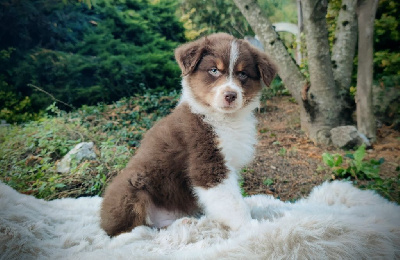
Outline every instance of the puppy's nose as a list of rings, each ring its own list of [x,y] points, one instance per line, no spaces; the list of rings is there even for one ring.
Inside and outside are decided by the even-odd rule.
[[[237,93],[232,91],[226,91],[228,92],[224,92],[225,98],[225,100],[229,103],[231,103],[236,100],[237,96]]]

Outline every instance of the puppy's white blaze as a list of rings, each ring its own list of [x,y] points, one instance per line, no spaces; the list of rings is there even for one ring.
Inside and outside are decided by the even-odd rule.
[[[231,169],[228,178],[215,187],[207,189],[199,187],[195,187],[194,190],[205,212],[206,216],[211,219],[225,224],[234,230],[237,230],[244,225],[251,221],[250,209],[243,199],[238,184],[237,176],[233,169]]]
[[[239,51],[237,42],[234,39],[231,43],[230,50],[229,70],[229,74],[227,77],[227,82],[221,85],[216,87],[215,92],[213,103],[212,105],[218,110],[222,112],[232,113],[242,108],[243,106],[243,91],[233,80],[234,76],[233,74],[235,65],[239,57]],[[224,110],[225,104],[225,94],[223,94],[227,91],[233,91],[237,93],[237,98],[233,103],[232,110]]]
[[[231,43],[230,55],[229,72],[229,77],[232,82],[234,67],[239,56],[239,51],[238,46],[236,40],[233,40]]]

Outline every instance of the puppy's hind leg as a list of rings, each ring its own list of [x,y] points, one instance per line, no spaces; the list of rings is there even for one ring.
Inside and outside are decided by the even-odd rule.
[[[123,176],[117,176],[106,190],[102,204],[101,211],[101,226],[109,236],[115,236],[124,232],[128,232],[138,225],[145,225],[146,214],[147,210],[146,209],[149,203],[149,197],[144,191],[136,190],[131,184],[129,178],[125,178]]]

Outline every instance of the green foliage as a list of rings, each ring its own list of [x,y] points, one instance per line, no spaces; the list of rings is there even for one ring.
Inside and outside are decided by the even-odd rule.
[[[188,30],[187,35],[189,39],[216,32],[226,32],[231,34],[238,38],[242,38],[247,35],[255,35],[250,26],[240,11],[232,1],[223,0],[209,1],[181,0],[181,15],[185,24],[185,28]],[[272,22],[280,22],[285,21],[297,23],[297,16],[296,1],[292,0],[285,0],[281,1],[275,0],[259,0],[260,7],[264,10],[266,14]]]
[[[380,166],[384,161],[383,157],[378,160],[372,159],[368,161],[364,160],[366,155],[365,145],[361,145],[354,153],[348,153],[343,156],[339,154],[335,154],[325,153],[321,155],[324,162],[333,172],[333,179],[344,179],[351,180],[361,188],[371,189],[376,191],[387,198],[394,201],[400,202],[398,194],[394,194],[397,188],[400,184],[400,175],[395,178],[381,178],[379,173],[380,169]]]
[[[0,36],[2,40],[0,44],[0,56],[4,56],[0,65],[0,90],[13,93],[18,102],[29,96],[31,107],[25,106],[27,111],[36,112],[50,105],[52,101],[49,96],[28,86],[32,84],[51,94],[57,99],[76,107],[83,105],[94,105],[101,101],[109,103],[123,97],[143,94],[145,89],[162,90],[173,90],[179,87],[180,70],[174,60],[173,51],[178,44],[184,41],[183,26],[175,15],[177,4],[175,0],[156,1],[144,0],[105,0],[87,1],[66,0],[62,1],[28,0],[15,1],[5,0],[1,3],[4,12],[0,18]],[[6,53],[11,47],[12,51],[10,55]],[[8,107],[12,112],[14,107]],[[0,109],[4,108],[1,103]]]
[[[243,185],[244,187],[244,181],[242,177],[239,181],[239,185],[241,193],[242,196],[245,197],[249,196],[245,190],[244,191]]]
[[[274,184],[274,180],[272,179],[268,178],[264,180],[263,183],[264,185],[269,186],[270,186]]]
[[[387,96],[383,99],[391,99],[390,104],[380,107],[377,114],[378,118],[385,123],[398,128],[400,125],[400,98],[393,97],[392,94],[400,91],[400,23],[398,18],[400,15],[400,5],[399,1],[387,0],[380,1],[375,20],[374,43],[374,79],[379,82],[379,87],[385,91],[381,95]]]
[[[285,87],[280,77],[278,76],[276,76],[269,87],[265,87],[262,89],[261,98],[260,100],[263,102],[276,96],[280,96],[289,95],[289,92]]]
[[[257,2],[264,11],[267,16],[272,23],[279,22],[283,22],[283,21],[292,23],[297,24],[297,14],[298,16],[296,1],[294,0],[258,0]]]
[[[11,56],[15,49],[11,47],[0,51],[0,67],[4,72],[4,74],[0,74],[0,119],[5,120],[8,122],[22,122],[37,119],[38,114],[32,112],[31,100],[30,97],[26,96],[17,95],[12,89],[6,80],[10,73],[7,70],[7,64],[9,63]]]
[[[211,33],[220,32],[226,32],[238,37],[242,38],[246,35],[254,35],[250,26],[239,10],[236,6],[233,1],[222,0],[210,1],[182,0],[181,3],[181,14],[184,18],[186,28],[190,30],[187,36],[192,39],[196,36],[203,36]]]
[[[351,178],[364,180],[365,179],[369,180],[374,179],[380,179],[379,172],[380,168],[379,167],[384,161],[383,157],[377,161],[373,159],[369,161],[363,161],[366,154],[365,145],[363,144],[353,153],[347,153],[344,157],[339,154],[334,154],[324,153],[322,156],[324,163],[332,169],[336,177],[340,178],[344,178],[351,177]],[[344,158],[348,162],[344,162]]]
[[[287,153],[287,149],[283,147],[279,150],[278,154],[281,156],[285,156]]]
[[[0,127],[0,180],[21,192],[41,198],[49,199],[65,197],[74,197],[100,195],[104,189],[106,181],[115,176],[126,164],[139,144],[144,132],[153,125],[155,121],[169,113],[176,104],[179,96],[175,91],[169,94],[163,93],[148,93],[144,97],[139,96],[121,100],[111,105],[85,106],[80,109],[70,113],[59,110],[55,104],[48,107],[46,116],[37,121],[17,126]],[[93,141],[96,147],[97,159],[78,163],[73,161],[70,174],[61,174],[56,172],[56,163],[77,144],[86,141]]]
[[[381,0],[379,3],[374,26],[374,66],[375,78],[380,78],[384,76],[397,76],[397,85],[399,84],[398,77],[400,74],[400,22],[398,18],[400,14],[400,5],[399,1],[389,0]]]

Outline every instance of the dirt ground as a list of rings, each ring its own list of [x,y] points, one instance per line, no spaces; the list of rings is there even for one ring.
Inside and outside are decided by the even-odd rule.
[[[283,96],[268,100],[263,112],[258,113],[259,125],[258,129],[259,141],[254,161],[248,167],[243,174],[243,189],[248,195],[259,194],[268,194],[285,201],[293,201],[308,195],[313,187],[333,178],[332,172],[324,164],[321,156],[325,151],[332,154],[339,153],[344,155],[347,151],[320,145],[314,145],[300,129],[299,109],[297,104],[293,103],[291,97]],[[400,132],[383,125],[377,132],[377,142],[373,145],[373,149],[369,149],[366,159],[378,159],[382,157],[386,160],[381,166],[380,174],[382,178],[399,176],[400,172],[395,170],[400,166]],[[400,191],[396,191],[396,197]]]

